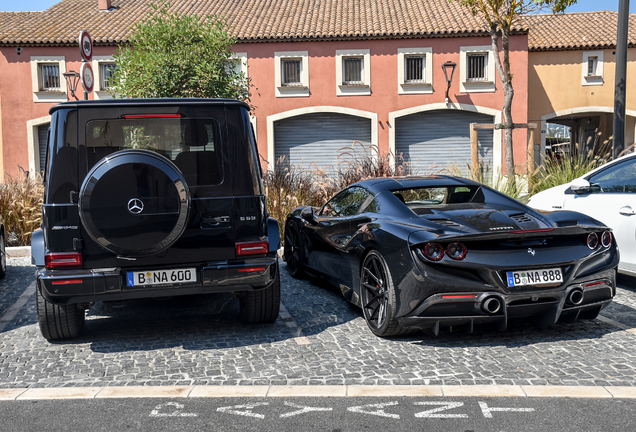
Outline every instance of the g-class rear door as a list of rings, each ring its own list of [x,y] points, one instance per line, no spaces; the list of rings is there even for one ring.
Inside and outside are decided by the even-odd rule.
[[[84,246],[85,268],[102,268],[112,266],[132,266],[142,268],[159,265],[226,260],[235,258],[235,229],[233,209],[234,194],[231,168],[232,150],[230,135],[236,140],[247,140],[235,131],[229,132],[225,104],[202,104],[173,105],[157,104],[124,105],[114,108],[80,110],[80,176],[83,180],[78,196]]]

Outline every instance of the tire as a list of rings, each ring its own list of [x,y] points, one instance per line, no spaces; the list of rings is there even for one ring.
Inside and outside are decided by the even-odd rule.
[[[364,318],[370,330],[376,335],[382,337],[390,337],[403,335],[411,332],[411,330],[403,328],[395,318],[397,308],[396,295],[389,268],[381,254],[375,250],[371,250],[365,257],[362,264],[360,274],[360,293]]]
[[[0,231],[0,279],[3,279],[6,275],[7,266],[6,259],[6,240],[4,231]]]
[[[276,274],[272,284],[267,288],[244,293],[240,298],[241,315],[245,322],[251,324],[256,324],[273,323],[278,317],[280,305],[280,275],[277,261],[276,266]]]
[[[122,256],[131,257],[141,257],[159,253],[168,248],[182,236],[187,224],[191,200],[189,189],[181,171],[168,159],[154,152],[146,150],[123,150],[111,154],[97,163],[87,175],[80,189],[78,206],[81,223],[91,239],[105,249]]]
[[[36,286],[37,317],[42,336],[49,341],[60,340],[75,338],[81,335],[83,331],[85,322],[85,310],[78,308],[77,304],[65,305],[59,305],[51,303],[44,298]]]
[[[299,233],[296,227],[290,222],[288,222],[285,227],[284,255],[288,271],[291,276],[298,279],[304,275],[304,254],[300,239]]]

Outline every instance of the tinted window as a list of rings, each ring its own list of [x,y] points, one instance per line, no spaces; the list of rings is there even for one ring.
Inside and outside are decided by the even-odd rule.
[[[617,193],[636,193],[636,159],[631,159],[617,164],[590,177],[589,180],[592,192]]]
[[[60,110],[53,116],[49,137],[46,174],[49,180],[47,184],[46,203],[66,204],[70,203],[71,192],[78,191],[78,160],[77,137],[77,111]]]
[[[213,185],[221,183],[223,177],[219,125],[215,119],[151,118],[96,120],[87,122],[86,129],[87,157],[89,169],[104,157],[116,151],[127,149],[142,149],[154,151],[171,160],[182,172],[189,186]]]
[[[416,213],[429,212],[431,208],[436,208],[449,205],[457,205],[469,203],[484,203],[484,196],[480,186],[441,186],[437,187],[428,187],[398,190],[392,193]]]
[[[362,205],[371,194],[370,192],[363,188],[355,186],[357,187],[351,187],[344,190],[330,200],[322,209],[319,216],[351,216],[358,213]]]

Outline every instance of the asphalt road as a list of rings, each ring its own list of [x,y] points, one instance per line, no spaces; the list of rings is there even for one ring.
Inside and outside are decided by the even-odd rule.
[[[200,431],[315,431],[348,432],[391,430],[462,432],[516,432],[557,431],[562,432],[631,431],[636,423],[636,400],[630,399],[461,398],[225,398],[203,399],[125,399],[53,401],[49,400],[0,402],[0,415],[3,431],[57,430],[74,431],[119,431],[130,430],[169,431],[185,430]]]

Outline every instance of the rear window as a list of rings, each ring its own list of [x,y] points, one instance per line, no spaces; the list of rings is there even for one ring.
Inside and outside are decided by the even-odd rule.
[[[88,165],[89,169],[104,157],[114,152],[125,149],[142,149],[154,151],[171,160],[182,172],[189,186],[219,185],[223,180],[223,170],[221,148],[220,127],[217,121],[211,118],[129,118],[125,119],[93,120],[86,123],[86,138]]]
[[[430,187],[407,189],[392,191],[395,196],[408,206],[407,207],[417,214],[427,213],[429,209],[444,207],[450,205],[457,204],[461,205],[471,203],[484,203],[484,196],[480,186],[443,186],[439,187]]]

